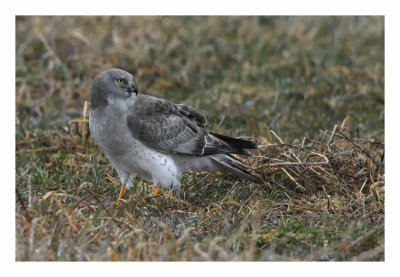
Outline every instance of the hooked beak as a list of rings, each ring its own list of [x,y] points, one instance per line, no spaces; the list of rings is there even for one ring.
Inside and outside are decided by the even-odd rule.
[[[138,88],[136,86],[132,86],[128,88],[127,91],[127,92],[131,94],[131,93],[135,93],[136,96],[138,93]]]

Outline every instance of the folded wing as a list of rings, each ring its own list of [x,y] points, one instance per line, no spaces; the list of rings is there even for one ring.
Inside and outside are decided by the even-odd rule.
[[[252,149],[256,148],[256,144],[250,141],[229,137],[214,133],[209,133],[206,129],[207,122],[205,116],[189,106],[181,104],[175,104],[167,100],[139,94],[132,111],[128,112],[127,123],[132,135],[137,139],[146,145],[164,153],[173,153],[183,155],[195,155],[200,156],[204,155],[225,154],[249,154],[243,149]]]

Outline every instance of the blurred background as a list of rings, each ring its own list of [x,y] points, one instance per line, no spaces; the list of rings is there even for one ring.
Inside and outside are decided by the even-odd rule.
[[[251,118],[255,119],[258,129],[266,124],[288,142],[300,141],[303,136],[313,137],[341,122],[346,116],[350,116],[353,135],[368,138],[383,138],[384,132],[384,17],[305,17],[199,17],[150,17],[146,16],[90,17],[25,17],[17,16],[16,21],[16,130],[17,140],[26,136],[27,130],[61,129],[68,121],[82,116],[84,101],[88,101],[92,79],[98,73],[108,68],[117,67],[131,72],[136,78],[139,88],[139,92],[169,99],[173,102],[189,104],[207,116],[210,129],[232,135],[252,135]]]

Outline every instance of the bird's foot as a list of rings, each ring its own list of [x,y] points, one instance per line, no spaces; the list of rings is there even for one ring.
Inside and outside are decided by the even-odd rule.
[[[161,186],[157,185],[156,185],[153,192],[152,196],[151,196],[152,198],[157,197],[162,195],[166,197],[170,197],[170,194],[164,190],[159,187]]]

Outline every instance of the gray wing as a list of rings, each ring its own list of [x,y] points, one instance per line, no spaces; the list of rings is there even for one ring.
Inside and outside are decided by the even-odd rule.
[[[243,149],[236,149],[231,144],[216,136],[218,134],[209,134],[205,127],[207,122],[205,116],[189,106],[181,104],[175,104],[167,100],[144,95],[139,95],[132,110],[127,117],[127,123],[132,135],[137,139],[146,145],[164,153],[174,153],[184,155],[207,155],[225,153],[235,153],[244,154]],[[233,141],[238,139],[231,138]]]

